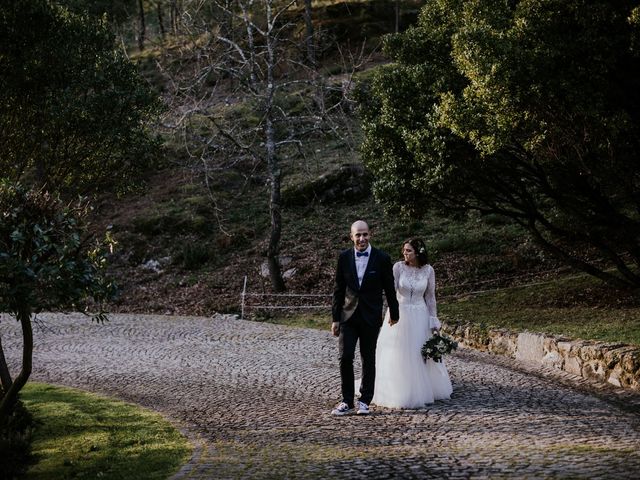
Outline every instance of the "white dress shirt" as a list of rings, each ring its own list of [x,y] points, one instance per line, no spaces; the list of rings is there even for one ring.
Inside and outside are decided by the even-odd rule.
[[[359,284],[361,286],[363,279],[368,263],[371,253],[371,245],[369,245],[365,251],[369,255],[365,256],[357,256],[358,250],[354,248],[355,261],[357,273]]]

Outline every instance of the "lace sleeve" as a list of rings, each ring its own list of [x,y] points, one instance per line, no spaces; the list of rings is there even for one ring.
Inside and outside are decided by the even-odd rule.
[[[402,266],[402,262],[400,261],[396,262],[393,266],[393,270],[394,282],[395,290],[398,291],[399,285],[399,279],[401,272]]]
[[[428,278],[428,282],[426,290],[425,288],[424,298],[427,308],[429,319],[430,328],[441,329],[441,323],[437,316],[437,311],[435,295],[435,273],[433,268],[429,265]]]

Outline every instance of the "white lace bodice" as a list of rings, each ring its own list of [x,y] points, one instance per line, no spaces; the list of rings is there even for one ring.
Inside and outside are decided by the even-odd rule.
[[[427,313],[430,318],[430,323],[436,328],[440,328],[440,323],[437,318],[437,312],[435,296],[435,276],[434,269],[429,265],[425,265],[420,268],[408,266],[402,260],[394,264],[393,269],[395,285],[398,302],[403,306],[411,306],[422,307],[426,306]]]

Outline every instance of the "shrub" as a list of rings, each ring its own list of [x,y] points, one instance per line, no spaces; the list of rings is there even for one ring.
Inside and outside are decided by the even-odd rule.
[[[9,479],[19,478],[26,470],[31,457],[31,445],[33,426],[33,418],[29,412],[19,400],[15,406],[12,414],[6,417],[0,417],[0,472],[2,472],[2,478]]]

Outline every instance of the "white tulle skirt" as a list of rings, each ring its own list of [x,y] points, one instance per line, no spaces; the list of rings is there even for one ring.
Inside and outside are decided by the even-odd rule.
[[[372,402],[379,406],[395,408],[419,408],[436,400],[450,398],[452,386],[444,359],[442,363],[429,360],[425,363],[420,353],[423,343],[432,336],[431,330],[435,319],[428,316],[426,305],[400,305],[400,318],[398,323],[393,326],[388,325],[389,314],[388,310],[378,338],[376,353],[376,375],[374,396]]]

